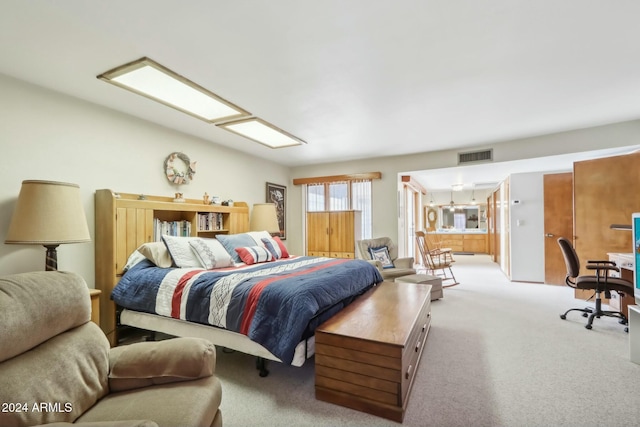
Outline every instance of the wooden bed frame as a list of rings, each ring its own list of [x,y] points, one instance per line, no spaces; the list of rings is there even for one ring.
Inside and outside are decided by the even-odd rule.
[[[118,345],[118,324],[178,336],[204,337],[217,345],[258,357],[257,367],[262,377],[267,375],[265,360],[282,361],[264,347],[241,334],[212,326],[203,325],[146,313],[124,310],[119,313],[115,304],[110,298],[111,292],[122,276],[124,267],[130,254],[142,244],[154,241],[154,218],[166,221],[189,221],[191,225],[191,236],[213,237],[217,234],[235,234],[249,231],[249,208],[245,202],[235,202],[234,206],[206,205],[200,200],[188,199],[183,203],[174,202],[171,197],[152,196],[123,193],[117,193],[107,189],[102,189],[95,192],[95,227],[96,233],[95,268],[95,287],[103,291],[100,301],[100,325],[113,347]],[[300,366],[315,353],[315,342],[313,336],[297,345],[292,366]],[[198,214],[213,212],[222,216],[222,230],[198,230]]]

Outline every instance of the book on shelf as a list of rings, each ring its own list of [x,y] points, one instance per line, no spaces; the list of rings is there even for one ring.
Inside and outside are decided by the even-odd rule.
[[[198,231],[214,231],[223,229],[223,217],[222,213],[212,212],[208,212],[204,213],[198,213]]]
[[[154,218],[154,241],[161,241],[162,235],[179,236],[184,237],[191,236],[191,222],[186,220],[174,221],[163,221],[157,218]]]

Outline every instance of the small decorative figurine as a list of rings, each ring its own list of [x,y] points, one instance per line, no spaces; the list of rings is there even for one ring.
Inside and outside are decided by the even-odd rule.
[[[206,191],[203,196],[203,204],[207,205],[210,204],[210,197]]]

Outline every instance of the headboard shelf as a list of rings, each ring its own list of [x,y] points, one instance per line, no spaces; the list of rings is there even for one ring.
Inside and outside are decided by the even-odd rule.
[[[189,235],[211,238],[218,234],[225,233],[234,234],[249,231],[249,206],[244,202],[235,202],[233,206],[227,206],[204,204],[202,200],[188,199],[183,202],[174,202],[172,197],[143,195],[128,193],[117,193],[107,189],[102,189],[95,192],[95,286],[102,291],[100,315],[100,325],[113,346],[117,343],[116,330],[116,307],[110,297],[112,291],[122,274],[122,270],[128,258],[141,244],[160,239],[156,230],[158,221],[186,221],[189,225]]]

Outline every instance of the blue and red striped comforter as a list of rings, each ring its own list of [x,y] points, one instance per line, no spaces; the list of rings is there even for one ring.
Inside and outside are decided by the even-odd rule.
[[[111,296],[115,303],[125,308],[220,327],[246,335],[253,341],[262,345],[285,363],[291,364],[296,346],[303,337],[309,323],[317,314],[325,312],[323,317],[315,320],[315,326],[341,308],[341,302],[350,303],[350,298],[361,294],[375,284],[382,281],[382,277],[374,266],[366,261],[297,256],[286,259],[247,266],[210,270],[191,268],[161,268],[146,260],[137,264],[127,271],[114,289]]]

